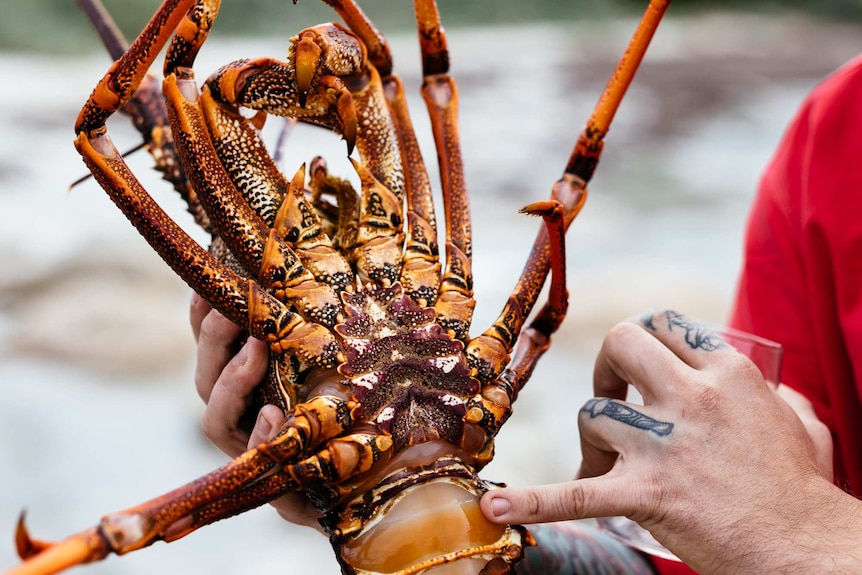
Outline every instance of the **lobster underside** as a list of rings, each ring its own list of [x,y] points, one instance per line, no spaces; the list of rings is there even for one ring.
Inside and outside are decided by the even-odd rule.
[[[478,498],[491,487],[476,475],[493,457],[494,439],[567,311],[564,233],[582,207],[609,125],[669,1],[653,0],[550,196],[523,209],[545,220],[522,274],[498,319],[476,338],[469,335],[473,307],[471,227],[457,124],[457,86],[449,74],[449,54],[435,1],[414,0],[423,65],[423,93],[434,133],[444,202],[445,248],[442,262],[431,188],[387,42],[353,0],[326,0],[344,21],[305,29],[292,39],[287,61],[263,58],[228,63],[198,86],[192,65],[215,20],[220,3],[213,0],[165,0],[136,40],[128,47],[96,0],[82,1],[116,60],[85,104],[76,123],[76,146],[95,179],[163,259],[206,301],[270,346],[270,371],[259,387],[256,408],[275,403],[287,416],[278,434],[220,469],[161,497],[103,518],[99,525],[56,544],[33,540],[20,523],[16,542],[24,563],[9,573],[54,573],[76,564],[137,550],[158,540],[173,541],[209,523],[252,509],[291,491],[301,492],[318,508],[344,574],[509,573],[533,540],[523,527],[490,524],[479,511]],[[288,180],[277,168],[259,135],[265,119],[272,114],[324,127],[345,139],[362,190],[329,173],[324,159],[315,158]],[[162,210],[136,178],[107,134],[106,119],[121,109],[131,115],[163,175],[185,199],[197,223],[213,235],[208,251],[197,244]],[[164,81],[160,84],[147,72],[166,44]],[[527,324],[549,272],[552,276],[548,300]]]

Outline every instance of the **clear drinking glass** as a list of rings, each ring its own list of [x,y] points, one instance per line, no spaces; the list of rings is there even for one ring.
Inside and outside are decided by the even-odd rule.
[[[727,342],[748,357],[758,367],[767,383],[774,388],[779,385],[783,351],[783,347],[776,342],[745,332],[724,326],[709,326]],[[599,527],[615,538],[633,548],[654,556],[673,561],[680,561],[676,556],[655,540],[649,532],[625,517],[605,517],[596,519]]]
[[[711,328],[728,343],[748,357],[758,367],[767,383],[774,388],[779,385],[783,353],[783,347],[778,343],[771,340],[729,327],[721,326]]]

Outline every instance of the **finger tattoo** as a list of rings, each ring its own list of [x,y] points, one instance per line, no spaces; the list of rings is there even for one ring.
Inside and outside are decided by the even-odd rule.
[[[721,337],[718,333],[707,327],[691,320],[679,312],[672,310],[668,310],[663,313],[667,321],[668,330],[673,332],[675,328],[680,328],[685,332],[684,339],[691,349],[701,349],[707,351],[713,351],[727,347],[728,345]],[[641,317],[641,322],[646,328],[656,331],[653,314],[649,314]]]
[[[636,428],[651,432],[660,437],[668,436],[673,431],[674,423],[659,421],[628,406],[613,400],[601,398],[590,399],[580,410],[590,415],[591,420],[602,415]]]

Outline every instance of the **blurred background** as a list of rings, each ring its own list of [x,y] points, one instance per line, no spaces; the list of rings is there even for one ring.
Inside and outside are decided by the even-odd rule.
[[[16,517],[25,506],[34,536],[55,539],[90,526],[104,513],[127,507],[191,480],[226,461],[198,431],[202,406],[193,386],[194,347],[187,319],[189,291],[156,257],[92,180],[68,189],[86,171],[72,146],[74,118],[110,62],[72,0],[0,0],[0,249],[0,570],[16,563],[12,541]],[[483,476],[517,485],[567,480],[575,471],[579,455],[575,415],[590,393],[592,362],[605,331],[621,319],[653,307],[673,307],[698,318],[719,323],[726,318],[740,261],[744,221],[759,176],[799,103],[815,84],[862,49],[862,1],[789,2],[676,2],[660,29],[610,133],[587,206],[568,234],[570,314],[497,441],[497,456]],[[645,2],[617,0],[467,2],[440,0],[461,100],[462,143],[473,210],[477,333],[493,321],[514,284],[540,222],[517,214],[518,207],[545,197],[567,159],[576,136],[625,47]],[[338,571],[326,540],[311,530],[287,525],[267,508],[210,527],[185,539],[88,568],[90,573],[257,573],[272,569],[335,575]],[[248,0],[226,3],[196,68],[201,80],[220,65],[242,57],[284,56],[289,37],[305,26],[333,18],[325,6],[315,1]],[[421,76],[409,2],[367,1],[367,11],[389,35],[428,163],[433,166],[433,147],[418,90]],[[342,143],[330,133],[300,126],[292,133],[284,169],[290,173],[317,154],[324,154],[336,174],[351,175]],[[129,160],[157,199],[203,243],[173,193],[149,169],[152,160],[140,152]],[[129,38],[134,37],[156,6],[153,0],[105,0]],[[122,150],[138,142],[124,117],[110,121],[111,134]],[[274,118],[266,133],[279,129]]]

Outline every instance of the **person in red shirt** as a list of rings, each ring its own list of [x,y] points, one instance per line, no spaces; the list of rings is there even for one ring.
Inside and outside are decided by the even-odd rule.
[[[590,478],[559,485],[488,493],[482,503],[487,516],[502,522],[530,522],[622,514],[634,518],[700,573],[862,572],[862,502],[855,498],[862,496],[862,171],[862,55],[831,75],[808,96],[763,175],[748,221],[744,264],[729,325],[783,344],[782,386],[773,394],[731,351],[694,349],[691,341],[710,341],[710,336],[671,311],[649,316],[640,322],[621,324],[610,333],[596,363],[595,395],[623,399],[629,383],[639,388],[646,401],[643,407],[615,402],[629,417],[580,418],[585,457],[578,477]],[[673,443],[630,430],[634,415],[679,427],[679,436]],[[679,567],[660,562],[656,570],[668,574]]]
[[[744,263],[730,325],[778,342],[784,346],[782,382],[805,396],[813,405],[816,415],[830,428],[835,448],[834,467],[836,483],[848,492],[862,497],[862,56],[837,71],[813,91],[798,113],[764,175],[748,223]]]
[[[780,342],[785,350],[781,387],[773,391],[753,365],[712,332],[675,311],[662,311],[616,325],[608,334],[595,364],[595,396],[579,412],[583,460],[576,480],[562,484],[490,491],[482,500],[483,513],[494,522],[527,524],[590,517],[625,515],[637,521],[699,573],[862,572],[862,503],[853,496],[862,496],[862,174],[857,170],[862,154],[862,56],[820,84],[802,106],[763,177],[749,218],[744,263],[730,326]],[[192,303],[192,326],[199,343],[196,385],[206,403],[202,427],[217,447],[234,456],[268,437],[284,416],[270,405],[260,413],[251,438],[239,429],[238,420],[249,404],[251,390],[266,370],[266,346],[252,339],[233,360],[232,344],[239,330],[197,298]],[[315,514],[285,499],[275,507],[290,521],[314,524]],[[572,528],[571,536],[585,544],[569,548],[603,555],[593,533]],[[691,572],[685,565],[655,562],[659,573]],[[629,384],[639,388],[644,406],[624,402]],[[629,555],[631,569],[644,569],[645,562]]]

